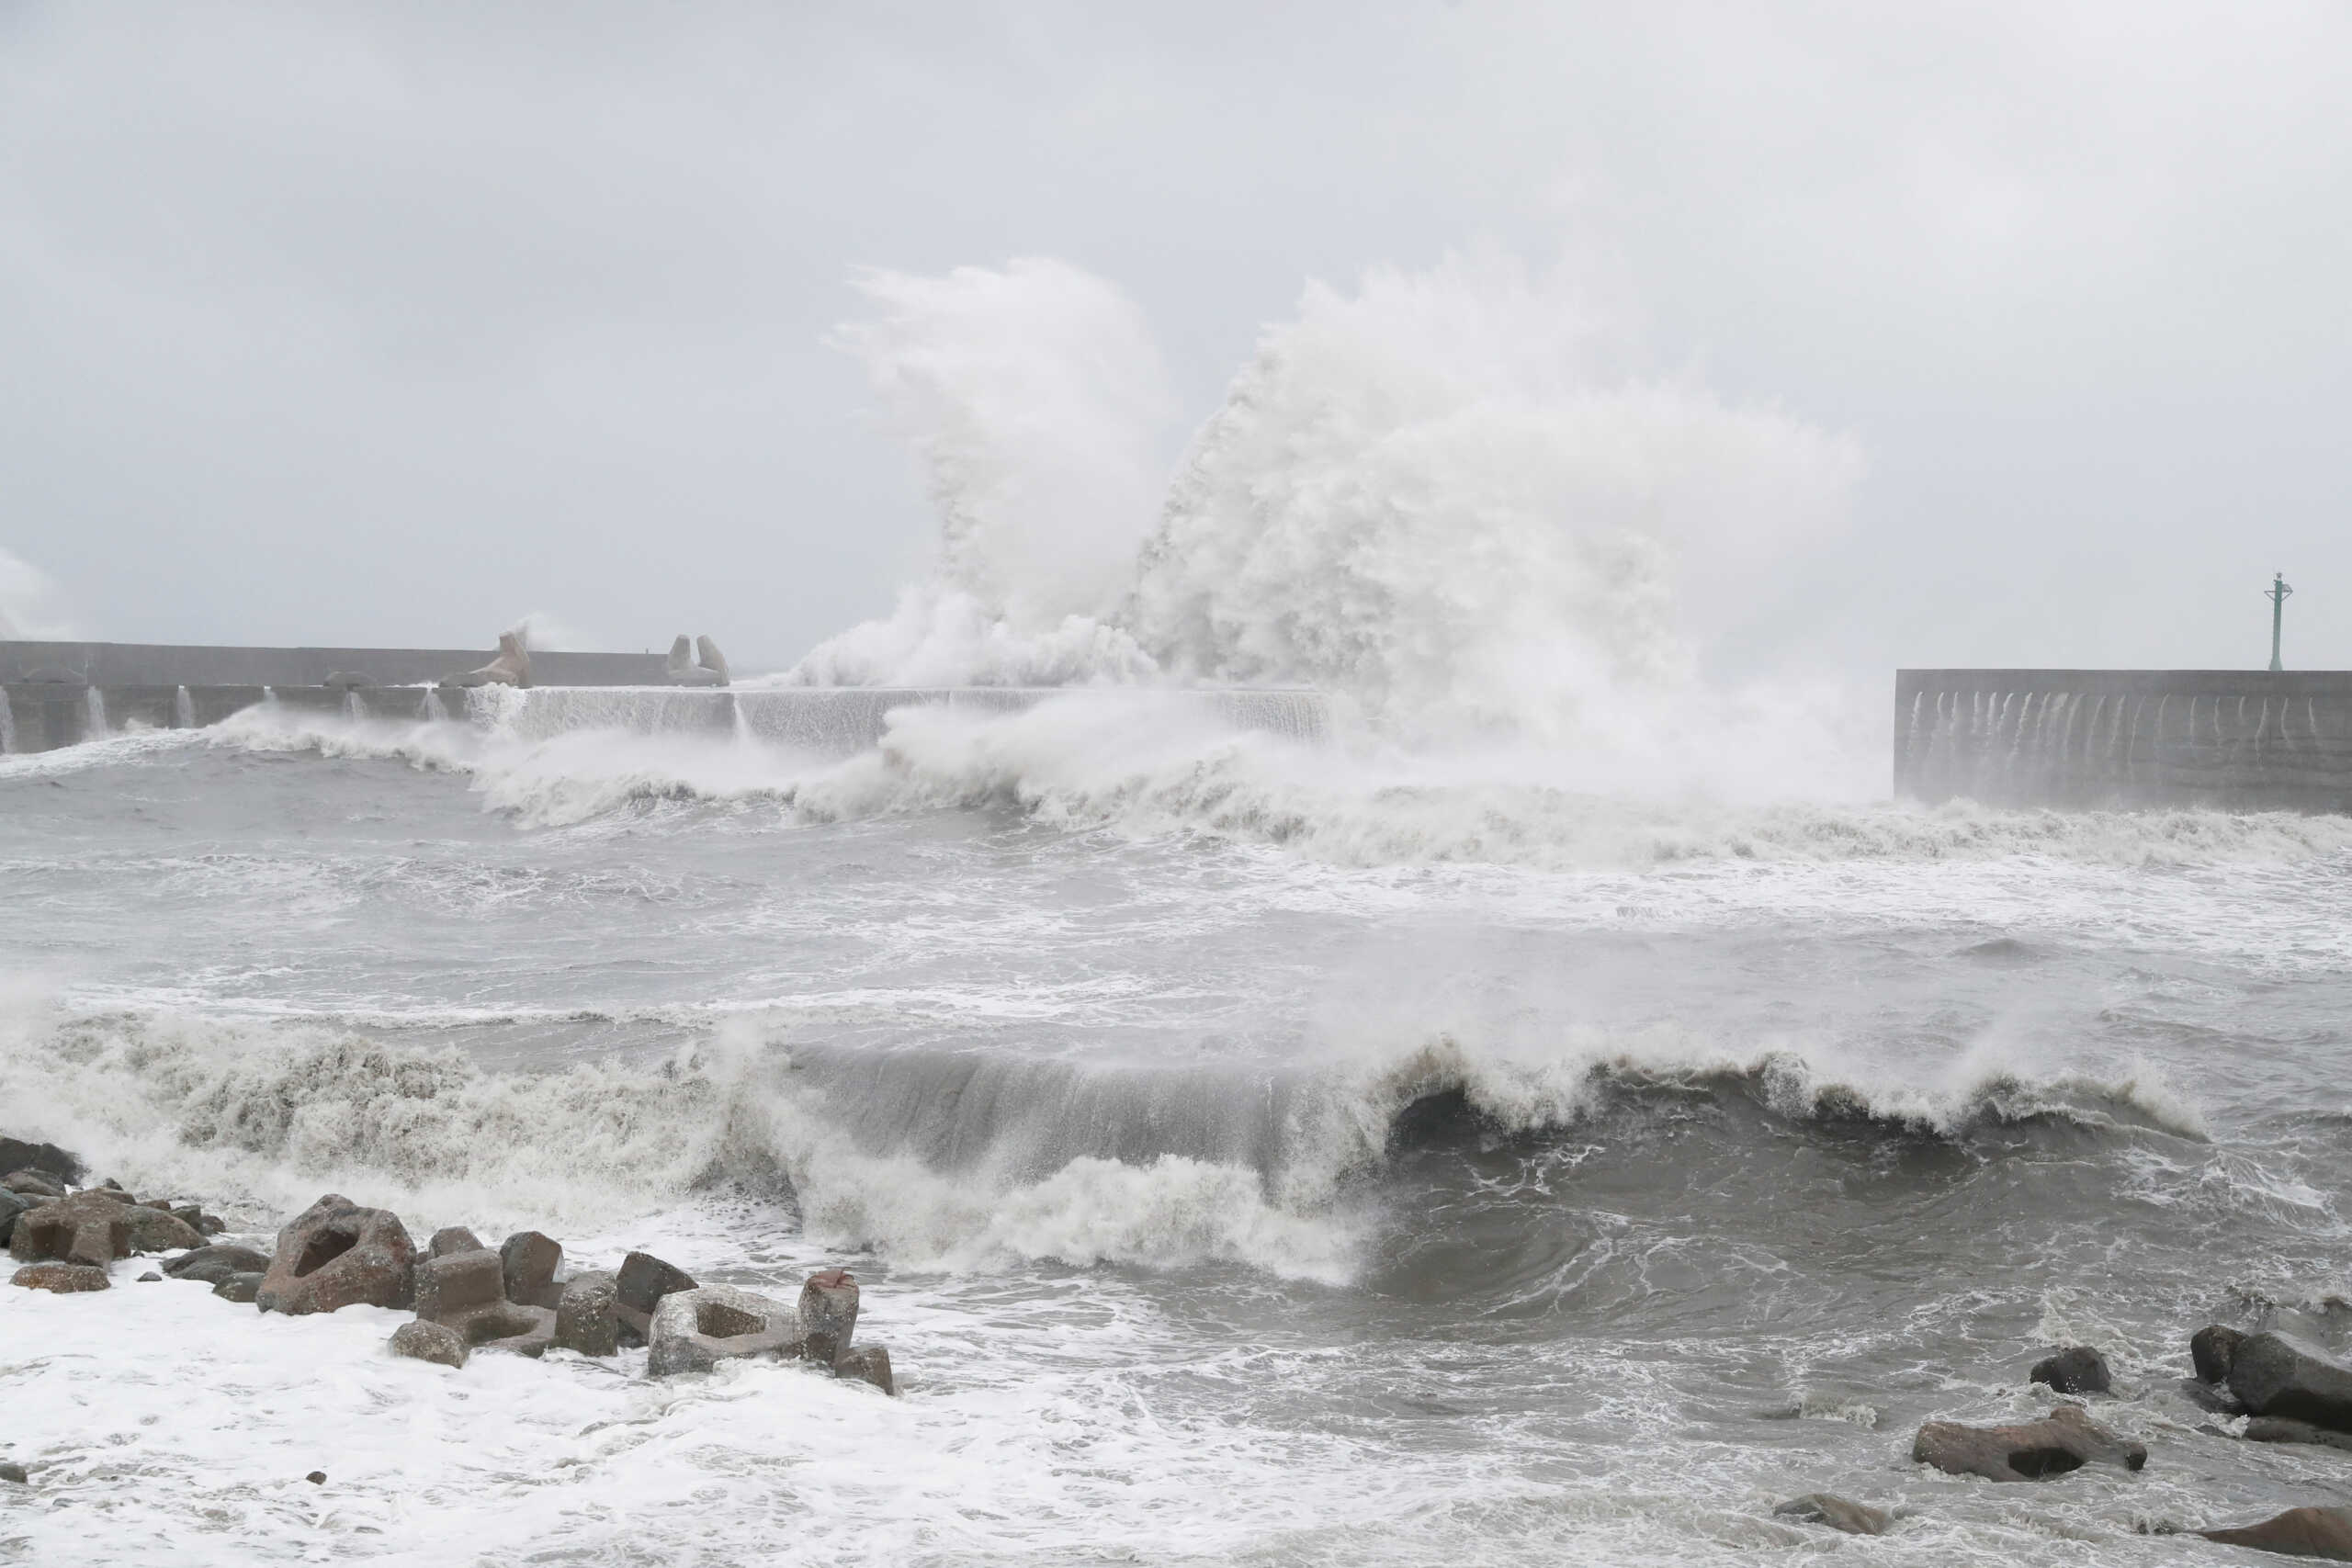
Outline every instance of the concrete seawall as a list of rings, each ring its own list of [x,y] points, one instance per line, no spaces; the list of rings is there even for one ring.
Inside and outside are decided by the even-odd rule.
[[[1327,702],[1314,691],[1006,688],[691,688],[655,686],[446,689],[402,684],[346,690],[322,686],[85,685],[52,682],[0,683],[0,752],[40,752],[128,731],[202,728],[265,702],[289,713],[401,723],[447,718],[523,741],[586,730],[750,740],[810,753],[847,755],[880,742],[894,714],[908,708],[941,708],[985,716],[1017,713],[1047,700],[1146,705],[1172,723],[1198,716],[1227,726],[1312,741],[1329,733]]]
[[[2210,671],[1908,670],[1896,672],[1893,777],[1896,795],[1932,803],[1958,797],[2010,807],[2172,807],[2352,813],[2352,671],[2286,672]]]
[[[317,687],[337,673],[359,676],[382,685],[418,685],[444,681],[487,664],[497,649],[469,650],[329,648],[263,648],[13,640],[0,642],[0,685],[61,681],[108,689],[137,687]],[[531,655],[534,682],[547,686],[650,684],[665,680],[665,654],[548,651]]]

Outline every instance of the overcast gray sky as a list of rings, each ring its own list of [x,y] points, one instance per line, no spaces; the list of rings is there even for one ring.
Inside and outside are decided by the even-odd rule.
[[[913,466],[876,423],[861,367],[822,339],[860,308],[853,273],[1060,257],[1124,288],[1151,321],[1183,408],[1165,457],[1211,412],[1264,324],[1288,319],[1307,277],[1345,287],[1373,263],[1420,268],[1465,245],[1590,258],[1639,315],[1653,362],[1856,440],[1868,465],[1849,531],[1793,561],[1714,657],[1731,665],[1815,660],[1871,681],[1893,664],[2248,665],[2266,655],[2268,573],[2289,572],[2290,665],[2352,667],[2352,10],[2340,4],[1365,6],[101,5],[0,4],[0,544],[46,571],[82,632],[123,639],[477,645],[524,611],[548,611],[601,647],[661,647],[675,630],[710,631],[742,665],[773,664],[888,606],[933,531]]]

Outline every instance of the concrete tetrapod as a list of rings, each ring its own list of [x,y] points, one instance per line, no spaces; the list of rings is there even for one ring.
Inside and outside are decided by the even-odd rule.
[[[1950,1422],[1929,1422],[1922,1426],[1915,1440],[1912,1459],[1951,1473],[1978,1475],[1996,1482],[2023,1482],[2045,1480],[2072,1472],[2089,1462],[2111,1462],[2135,1472],[2143,1467],[2147,1455],[2143,1445],[2119,1438],[2090,1422],[2082,1405],[2064,1403],[2041,1421],[1989,1427],[1974,1427]]]
[[[2255,1415],[2290,1417],[2344,1431],[2352,1431],[2352,1369],[2303,1340],[2275,1331],[2247,1336],[2235,1345],[2228,1359],[2227,1382],[2233,1393]]]
[[[10,1235],[9,1256],[20,1264],[56,1260],[102,1268],[112,1261],[130,1255],[130,1230],[128,1210],[120,1193],[95,1188],[70,1198],[54,1201],[26,1211],[18,1216]]]
[[[664,1294],[652,1314],[648,1338],[650,1348],[649,1372],[655,1377],[709,1371],[721,1360],[760,1357],[796,1357],[802,1348],[803,1334],[797,1312],[772,1300],[727,1286],[705,1286]]]
[[[295,1315],[334,1311],[347,1305],[404,1306],[413,1299],[414,1245],[397,1216],[387,1211],[362,1207],[337,1194],[327,1194],[279,1231],[274,1259],[254,1297],[260,1310]]]
[[[488,664],[457,677],[445,684],[469,688],[500,683],[527,689],[533,685],[528,655],[514,632],[501,633],[498,642],[499,653]]]
[[[681,634],[674,640],[665,665],[665,675],[670,683],[692,686],[718,686],[729,684],[723,669],[707,668],[695,662],[694,649],[688,635]]]
[[[2288,1555],[2352,1562],[2352,1509],[2308,1506],[2290,1509],[2263,1521],[2243,1527],[2206,1529],[2194,1532],[2211,1540]]]

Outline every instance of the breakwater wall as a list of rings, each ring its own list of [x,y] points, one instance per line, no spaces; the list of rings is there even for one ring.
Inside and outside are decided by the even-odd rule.
[[[820,753],[847,755],[872,746],[884,738],[891,714],[909,707],[941,707],[981,715],[1020,712],[1055,696],[1082,702],[1155,704],[1173,718],[1195,714],[1228,726],[1314,741],[1329,733],[1328,701],[1313,691],[1180,691],[1035,688],[687,688],[662,686],[437,689],[430,686],[96,685],[44,682],[0,683],[0,752],[42,751],[124,732],[202,728],[263,704],[289,715],[395,723],[454,721],[524,740],[588,730],[743,739]]]
[[[68,683],[103,688],[321,688],[334,675],[355,676],[385,686],[427,684],[448,680],[487,664],[498,650],[191,646],[28,640],[0,640],[0,685]],[[547,651],[530,657],[535,683],[550,686],[647,684],[665,680],[664,654]]]
[[[2352,671],[1907,670],[1896,672],[1893,778],[1896,795],[1932,803],[1959,797],[2006,807],[2173,807],[2352,813]]]

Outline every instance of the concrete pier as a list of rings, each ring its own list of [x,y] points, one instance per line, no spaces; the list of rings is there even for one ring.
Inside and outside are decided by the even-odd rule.
[[[386,686],[425,684],[449,680],[483,665],[497,652],[496,649],[455,650],[333,648],[266,648],[16,640],[0,642],[0,685],[62,680],[108,690],[125,687],[322,687],[334,674],[354,675]],[[662,654],[550,651],[532,654],[533,678],[537,684],[550,686],[659,684],[666,678]]]
[[[1908,670],[1896,672],[1893,776],[1896,795],[1932,803],[1962,797],[1997,806],[2092,808],[2169,807],[2352,813],[2352,671]]]

